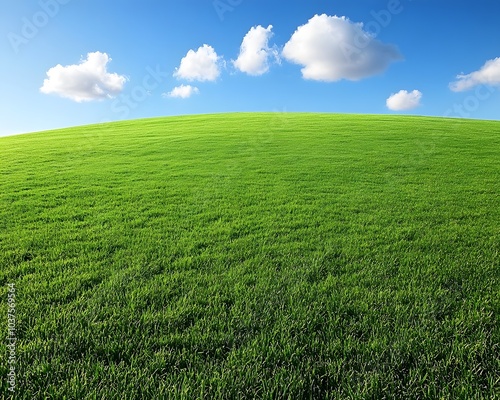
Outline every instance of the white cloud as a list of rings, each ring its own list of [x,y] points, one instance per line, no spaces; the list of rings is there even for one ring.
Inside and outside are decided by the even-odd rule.
[[[330,16],[323,14],[316,15],[305,24],[298,28],[284,47],[282,54],[288,61],[304,66],[302,73],[304,79],[334,82],[345,79],[354,81],[381,73],[388,67],[391,62],[403,59],[401,55],[395,46],[382,43],[369,33],[363,30],[363,24],[351,22],[347,17]]]
[[[105,53],[95,52],[93,53],[87,53],[87,60],[81,60],[79,64],[66,66],[58,65],[52,68],[47,71],[47,78],[40,89],[41,92],[47,94],[56,94],[62,97],[78,102],[107,99],[115,96],[121,92],[127,79],[125,76],[107,72],[107,65],[112,59]]]
[[[419,107],[422,96],[421,92],[417,90],[413,90],[411,93],[405,90],[402,90],[397,93],[392,95],[387,99],[386,103],[387,107],[391,110],[398,111],[410,110]]]
[[[180,66],[174,71],[174,76],[181,79],[185,79],[189,81],[214,81],[220,76],[220,66],[222,58],[218,56],[213,47],[205,44],[196,51],[193,50],[189,50],[185,57],[181,61]]]
[[[269,71],[269,60],[272,56],[279,62],[279,54],[275,45],[273,48],[269,48],[269,39],[273,36],[271,24],[266,29],[259,25],[251,28],[249,32],[245,35],[240,48],[240,52],[237,60],[232,61],[234,66],[240,71],[255,76],[262,75]]]
[[[199,94],[199,89],[190,85],[181,85],[176,87],[175,87],[168,93],[163,96],[167,97],[176,98],[180,98],[185,99],[190,97],[195,94]]]
[[[481,69],[466,75],[462,74],[457,76],[457,81],[450,83],[450,89],[455,92],[466,91],[478,85],[500,85],[500,57],[486,62]]]

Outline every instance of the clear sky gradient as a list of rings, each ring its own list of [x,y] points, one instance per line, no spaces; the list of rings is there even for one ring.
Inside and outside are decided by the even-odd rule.
[[[423,0],[288,0],[120,0],[5,0],[0,6],[0,94],[0,135],[119,120],[172,115],[245,111],[364,113],[377,114],[394,113],[491,119],[500,119],[500,5],[499,1]]]

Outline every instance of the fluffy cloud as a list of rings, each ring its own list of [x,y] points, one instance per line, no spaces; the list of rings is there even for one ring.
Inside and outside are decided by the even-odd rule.
[[[174,71],[174,76],[181,79],[185,79],[189,81],[214,81],[220,76],[220,66],[222,58],[218,56],[214,49],[210,46],[205,44],[196,51],[192,50],[189,50],[186,56],[182,59],[179,67]]]
[[[420,101],[422,97],[422,93],[420,91],[416,90],[409,92],[405,90],[402,90],[397,93],[392,95],[387,99],[386,103],[387,107],[391,110],[398,111],[410,110],[416,108],[420,106]]]
[[[284,58],[293,63],[305,66],[302,70],[303,78],[307,79],[332,82],[345,79],[354,81],[381,73],[388,67],[391,62],[403,59],[401,55],[395,46],[382,43],[369,33],[363,30],[363,23],[354,23],[345,17],[329,16],[324,14],[314,16],[304,25],[298,28],[284,47],[282,54]]]
[[[234,66],[240,71],[255,76],[262,75],[269,71],[269,59],[273,57],[277,60],[279,60],[279,55],[276,47],[270,48],[269,43],[270,38],[273,36],[271,24],[266,29],[259,25],[251,28],[242,41],[238,58],[234,61],[232,61]]]
[[[500,57],[486,62],[481,69],[466,75],[457,75],[457,81],[450,83],[450,89],[455,92],[466,91],[478,85],[500,85]]]
[[[199,94],[199,89],[190,85],[181,85],[172,89],[172,91],[163,96],[167,97],[176,98],[180,98],[185,99],[190,97],[195,94]]]
[[[95,52],[93,53],[88,53],[86,60],[81,60],[79,64],[66,66],[58,65],[52,68],[47,71],[47,78],[40,89],[41,92],[47,94],[56,94],[62,97],[70,99],[77,102],[81,102],[111,98],[115,96],[121,92],[127,79],[125,76],[107,72],[107,65],[112,59],[105,53]]]

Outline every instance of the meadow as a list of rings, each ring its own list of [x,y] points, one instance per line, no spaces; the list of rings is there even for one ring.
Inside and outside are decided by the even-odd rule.
[[[272,113],[238,113],[160,118],[120,122],[0,138],[0,311],[3,337],[7,335],[8,284],[16,286],[16,399],[500,399],[500,122],[405,116]],[[3,341],[0,357],[0,398],[9,398],[7,350]]]

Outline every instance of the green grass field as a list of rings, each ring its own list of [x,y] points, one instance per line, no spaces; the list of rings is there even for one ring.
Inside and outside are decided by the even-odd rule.
[[[489,399],[500,398],[500,122],[411,117],[315,114],[257,113],[175,117],[106,124],[0,138],[0,284],[2,335],[7,336],[7,285],[16,284],[16,399]],[[1,396],[8,397],[8,355],[4,339],[0,356]]]

